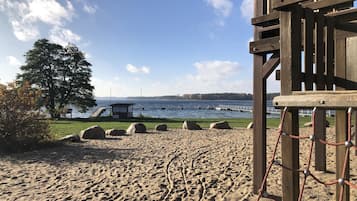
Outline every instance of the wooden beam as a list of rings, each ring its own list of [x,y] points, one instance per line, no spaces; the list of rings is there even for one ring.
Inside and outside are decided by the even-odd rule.
[[[334,40],[335,36],[334,31],[335,33],[334,27],[335,25],[333,20],[329,19],[327,20],[326,33],[326,37],[325,42],[326,46],[325,51],[325,61],[327,73],[326,86],[327,90],[333,90],[334,76],[335,72],[334,63],[334,53],[335,55],[334,48]]]
[[[336,76],[347,79],[346,70],[346,39],[336,39],[335,42],[335,62]],[[346,110],[336,110],[335,124],[336,138],[336,142],[346,141],[347,133],[347,125]],[[341,174],[344,164],[346,147],[342,146],[336,146],[336,179],[341,178]],[[349,186],[345,185],[343,189],[343,201],[350,201],[350,192]],[[336,201],[338,201],[341,189],[341,185],[336,185]],[[349,178],[349,164],[348,162],[346,173],[346,178]],[[345,89],[336,86],[336,90],[343,90]]]
[[[292,8],[291,7],[296,5],[302,2],[306,1],[308,0],[285,0],[283,1],[274,1],[273,5],[273,9],[278,10],[283,10],[288,8]]]
[[[262,79],[267,79],[280,63],[280,54],[278,53],[274,53],[267,62],[263,65],[262,70]]]
[[[297,91],[301,90],[301,82],[295,76],[301,73],[301,10],[297,8],[294,8],[288,12],[284,11],[280,11],[280,21],[282,29],[280,29],[281,45],[281,95],[287,95],[291,94],[293,90]],[[281,144],[282,154],[282,164],[286,167],[293,169],[299,169],[299,142],[291,139],[283,135]],[[283,169],[282,176],[282,182],[283,200],[297,200],[299,195],[299,173]],[[294,133],[298,135],[299,131],[299,123],[298,110],[296,109],[289,110],[286,115],[283,127],[283,131],[290,134]]]
[[[275,11],[275,12],[270,13],[266,15],[255,17],[251,20],[252,25],[259,26],[269,26],[279,24],[279,12]]]
[[[350,92],[344,93],[335,93],[332,91],[321,91],[320,93],[317,91],[313,91],[312,93],[300,94],[289,95],[283,96],[278,96],[273,99],[273,105],[276,107],[292,107],[296,108],[299,107],[304,108],[308,108],[319,107],[317,108],[345,109],[349,107],[357,108],[357,91]]]
[[[265,54],[272,53],[279,50],[280,48],[280,37],[278,36],[276,37],[261,39],[256,41],[250,42],[250,53],[253,54]]]
[[[325,89],[325,66],[324,59],[325,53],[324,34],[325,20],[324,16],[321,15],[317,15],[316,24],[316,41],[315,48],[316,74],[316,88],[317,90],[321,90]]]
[[[266,81],[260,77],[262,77],[262,67],[266,59],[266,55],[260,55],[254,54],[253,67],[254,76],[253,87],[254,92],[253,101],[254,108],[253,113],[253,125],[254,123],[253,132],[253,192],[257,194],[258,193],[266,171]],[[266,13],[265,10],[267,1],[255,0],[254,12],[254,16],[262,16]],[[257,40],[261,39],[261,33],[257,31],[257,27],[255,27],[254,32],[254,39]],[[266,189],[266,184],[263,188],[264,192]]]
[[[336,24],[340,24],[345,23],[351,21],[357,20],[357,8],[350,8],[352,9],[347,9],[330,13],[326,14],[325,16],[334,18],[334,19],[336,22]]]
[[[305,8],[307,8],[315,10],[324,8],[329,7],[335,6],[340,4],[344,4],[349,2],[353,2],[355,0],[321,0],[323,1],[312,2],[308,2],[302,3],[302,7]]]
[[[336,29],[337,29],[349,32],[357,33],[357,22],[349,22],[351,23],[337,24],[335,25]]]
[[[305,84],[305,89],[308,90],[313,90],[313,65],[314,61],[313,57],[314,53],[314,26],[315,28],[314,19],[314,15],[313,11],[309,9],[305,9],[304,33],[304,48],[305,66],[304,64],[305,70],[305,80],[304,78]]]
[[[357,37],[352,37],[354,38],[347,38],[346,45],[346,57],[347,67],[348,67],[346,72],[347,76],[347,79],[354,81],[357,81],[357,56],[356,58],[357,52]],[[355,116],[354,128],[353,129],[355,133],[355,145],[357,142],[357,112],[354,112]],[[357,155],[357,149],[355,152],[355,155]]]
[[[326,86],[326,80],[325,71],[326,73],[325,64],[325,58],[327,45],[326,41],[327,39],[327,35],[325,32],[325,28],[326,22],[324,16],[318,13],[316,20],[316,45],[315,49],[316,55],[315,53],[316,69],[316,90],[324,90]],[[315,121],[314,134],[317,138],[325,140],[326,138],[326,128],[325,124],[326,120],[326,114],[325,110],[317,110],[315,116]],[[321,171],[326,171],[326,145],[320,143],[316,143],[315,150],[315,169]]]

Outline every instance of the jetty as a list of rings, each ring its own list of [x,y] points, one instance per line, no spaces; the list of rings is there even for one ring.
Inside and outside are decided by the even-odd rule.
[[[101,116],[108,108],[109,107],[100,107],[96,109],[90,116],[92,118],[97,118]]]
[[[218,105],[215,109],[215,110],[230,111],[244,112],[248,112],[252,113],[253,111],[253,106],[232,105]],[[277,108],[270,106],[268,106],[266,110],[267,110],[267,114],[274,115],[279,115],[281,114],[281,110]],[[299,116],[303,116],[301,117],[307,116],[311,116],[312,114],[312,110],[310,109],[300,109],[299,112]],[[331,110],[327,110],[326,113],[327,116],[332,117],[335,115],[335,111]]]

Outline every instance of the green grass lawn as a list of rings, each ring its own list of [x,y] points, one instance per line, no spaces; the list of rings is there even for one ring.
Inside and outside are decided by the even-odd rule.
[[[203,128],[208,128],[210,123],[218,121],[225,120],[234,128],[244,128],[253,120],[248,118],[222,119],[168,119],[146,118],[141,119],[134,119],[118,121],[108,120],[98,120],[100,121],[92,120],[86,120],[82,119],[72,120],[62,120],[50,121],[50,127],[52,135],[57,139],[69,134],[79,134],[81,130],[82,130],[94,125],[100,125],[104,130],[113,128],[118,129],[127,129],[129,125],[133,122],[141,122],[145,124],[148,129],[153,129],[156,124],[163,123],[167,124],[169,129],[177,128],[181,128],[184,120],[190,120],[195,121]],[[269,118],[267,122],[267,128],[277,128],[280,122],[280,119],[276,118]],[[310,117],[300,117],[300,127],[302,127],[304,123],[310,121]],[[334,125],[334,118],[328,118],[329,123],[330,122],[331,126]]]

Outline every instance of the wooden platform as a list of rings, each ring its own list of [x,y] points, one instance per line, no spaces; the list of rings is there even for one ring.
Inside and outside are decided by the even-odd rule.
[[[316,107],[327,109],[345,109],[350,107],[357,108],[357,90],[348,90],[346,91],[322,91],[300,92],[295,92],[291,95],[280,96],[273,98],[273,105],[276,107],[307,108],[311,108]]]

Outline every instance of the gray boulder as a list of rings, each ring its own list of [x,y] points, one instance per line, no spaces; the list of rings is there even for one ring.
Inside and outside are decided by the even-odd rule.
[[[100,127],[96,125],[94,126],[93,126],[81,131],[80,135],[82,139],[105,139],[105,131]]]
[[[69,142],[75,142],[73,143],[81,142],[80,136],[77,134],[71,134],[73,135],[68,135],[61,138],[60,141]]]
[[[168,126],[165,124],[159,124],[155,126],[155,130],[158,131],[167,131]]]
[[[184,121],[183,126],[182,124],[182,129],[189,130],[202,130],[202,128],[196,123],[192,121]]]
[[[115,136],[123,136],[127,133],[126,132],[125,130],[112,129],[107,130],[105,131],[106,135]]]
[[[146,130],[146,126],[142,123],[132,123],[128,128],[126,131],[127,134],[141,133],[145,133],[147,132]]]
[[[210,129],[231,129],[231,127],[230,127],[228,122],[226,121],[218,121],[220,122],[215,122],[210,124]]]

